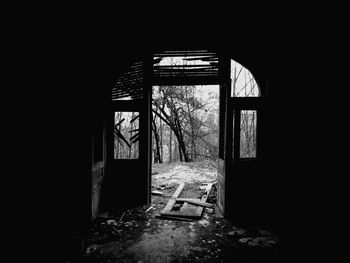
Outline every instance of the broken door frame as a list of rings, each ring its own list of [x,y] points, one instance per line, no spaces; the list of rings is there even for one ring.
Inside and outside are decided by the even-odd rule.
[[[264,101],[264,97],[229,97],[227,100],[226,110],[227,109],[226,115],[225,150],[225,158],[224,163],[225,173],[225,206],[221,208],[224,216],[230,218],[245,218],[249,213],[247,206],[251,201],[245,202],[245,206],[242,205],[242,198],[247,198],[243,195],[249,195],[249,192],[254,190],[250,188],[251,182],[256,180],[256,174],[260,171],[260,167],[262,158],[263,141],[262,136],[262,130]],[[244,110],[254,110],[257,112],[256,135],[256,157],[252,158],[244,158],[240,157],[241,113]]]
[[[150,86],[152,74],[152,56],[144,56],[133,63],[142,63],[142,94],[135,99],[125,100],[111,100],[110,112],[108,118],[107,135],[107,162],[108,172],[106,178],[104,178],[104,210],[116,211],[126,209],[136,205],[140,205],[145,203],[149,204],[151,199],[150,192],[150,185],[151,163],[150,159],[151,149],[151,135],[148,130],[151,130],[151,113],[149,109],[151,108],[151,96],[152,86]],[[137,159],[114,159],[114,114],[119,111],[126,112],[139,112],[139,154]],[[135,192],[132,196],[126,192],[127,185],[135,183],[133,190]]]
[[[92,168],[91,175],[91,219],[95,219],[99,211],[99,207],[101,194],[101,190],[103,178],[105,174],[106,160],[106,124],[104,118],[101,116],[95,116],[93,124],[94,123],[92,131],[91,146],[92,146],[91,157]],[[95,136],[101,136],[100,140],[101,140],[102,144],[99,149],[102,153],[101,159],[96,160],[96,151],[98,146],[96,145]]]

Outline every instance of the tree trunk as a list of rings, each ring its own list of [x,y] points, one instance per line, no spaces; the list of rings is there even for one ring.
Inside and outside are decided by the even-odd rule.
[[[180,162],[182,162],[182,151],[180,145],[180,143],[178,143],[178,147],[179,155]]]
[[[169,127],[169,163],[173,162],[172,161],[172,131]]]
[[[133,123],[131,123],[132,124],[129,124],[127,129],[126,130],[127,134],[128,133],[129,138],[131,138],[131,134],[129,134],[129,131],[133,130]],[[131,141],[129,141],[130,145],[128,153],[128,158],[131,159],[132,155],[132,145]],[[134,112],[132,112],[131,119],[135,118],[134,117]],[[127,138],[126,138],[127,140],[129,139]]]
[[[245,140],[245,144],[247,156],[250,157],[250,141],[251,137],[249,131],[249,111],[245,111],[244,116],[244,126]]]
[[[162,120],[159,119],[159,132],[160,136],[159,141],[159,145],[160,149],[159,154],[159,162],[162,163],[163,161],[163,125]]]
[[[186,150],[186,146],[184,142],[182,141],[179,142],[179,147],[182,152],[184,159],[185,162],[189,162],[191,161]]]
[[[179,146],[179,150],[181,150],[184,158],[185,163],[186,162],[190,162],[190,158],[188,156],[187,149],[186,151],[186,146],[184,141],[184,137],[182,131],[181,125],[178,119],[176,119],[176,121],[178,129],[178,134],[177,134]]]
[[[174,160],[177,161],[179,160],[179,153],[178,148],[179,150],[178,146],[178,143],[176,139],[174,139]]]
[[[191,103],[188,95],[189,91],[187,87],[185,87],[185,94],[186,100],[187,112],[189,117],[191,129],[191,159],[194,160],[195,160],[195,153],[196,149],[195,142],[195,137],[193,115],[193,111],[194,107],[192,104],[192,110],[191,107]],[[194,88],[192,86],[192,91],[194,92]],[[194,96],[194,93],[192,95],[192,100]]]
[[[154,138],[156,146],[156,149],[154,153],[154,163],[161,163],[160,155],[159,138],[158,132],[157,129],[155,120],[153,118],[152,122],[153,126],[152,124],[152,129],[154,134]]]
[[[251,125],[252,142],[252,150],[254,150],[255,156],[256,158],[256,143],[255,138],[256,140],[255,135],[256,135],[255,128],[255,111],[253,111]]]
[[[195,160],[196,158],[196,147],[194,130],[193,123],[191,123],[191,156],[192,160]]]

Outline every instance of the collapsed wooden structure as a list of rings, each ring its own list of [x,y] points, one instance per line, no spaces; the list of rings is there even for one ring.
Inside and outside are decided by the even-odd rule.
[[[205,192],[201,199],[183,198],[179,198],[182,191],[185,186],[185,182],[181,182],[173,195],[168,202],[164,209],[160,212],[160,216],[157,218],[172,219],[178,219],[182,218],[189,219],[197,219],[201,218],[204,207],[211,208],[215,205],[206,202],[212,187],[216,183],[208,183],[205,189]],[[174,211],[173,208],[178,203],[182,203],[182,208],[178,211]],[[188,203],[196,206],[196,208],[188,207]]]

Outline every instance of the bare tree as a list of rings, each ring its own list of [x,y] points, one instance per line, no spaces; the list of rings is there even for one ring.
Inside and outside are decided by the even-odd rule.
[[[156,122],[156,119],[157,115],[153,115],[152,118],[152,129],[154,136],[154,138],[155,148],[153,152],[154,156],[154,163],[161,163],[162,161],[160,151],[160,141],[159,134]]]
[[[182,125],[182,118],[183,110],[179,103],[179,98],[183,95],[175,89],[168,87],[159,88],[160,93],[157,99],[154,99],[153,102],[154,107],[152,111],[166,124],[172,129],[178,141],[179,148],[180,154],[180,161],[182,161],[182,157],[186,163],[190,161],[185,143]]]
[[[209,145],[217,140],[211,140],[207,137],[214,136],[218,137],[214,133],[218,131],[218,123],[213,122],[209,126],[207,120],[210,113],[213,121],[216,114],[211,114],[218,110],[218,95],[215,96],[211,95],[206,101],[196,96],[196,87],[192,86],[183,86],[181,87],[161,87],[153,100],[153,113],[159,117],[170,129],[169,134],[169,151],[169,158],[173,159],[172,151],[173,149],[172,144],[173,134],[176,139],[174,148],[177,147],[180,160],[186,162],[195,160],[199,157],[211,157],[210,154],[218,152],[214,148],[219,146]]]
[[[138,142],[139,138],[139,126],[138,119],[139,115],[134,112],[115,112],[114,141],[114,155],[115,159],[123,159],[138,158],[139,150]]]

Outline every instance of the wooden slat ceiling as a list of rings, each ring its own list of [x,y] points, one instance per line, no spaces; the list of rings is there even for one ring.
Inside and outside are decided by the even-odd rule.
[[[183,62],[178,65],[174,64],[158,63],[153,66],[153,85],[179,85],[212,84],[218,83],[219,70],[218,69],[218,58],[215,52],[211,52],[206,50],[185,50],[183,51],[166,51],[155,53],[154,56],[156,61],[162,60],[163,61],[168,59],[181,60]]]
[[[219,84],[219,62],[216,53],[205,50],[181,50],[179,51],[163,51],[154,53],[154,60],[152,81],[152,85],[204,85]],[[137,62],[132,65],[123,73],[119,77],[115,86],[112,91],[112,100],[120,100],[124,99],[131,100],[143,98],[143,66],[142,62]],[[172,63],[171,61],[176,61],[176,63]]]
[[[133,100],[142,98],[143,94],[143,62],[137,62],[132,65],[123,73],[119,77],[115,86],[112,90],[112,100],[128,99]]]

